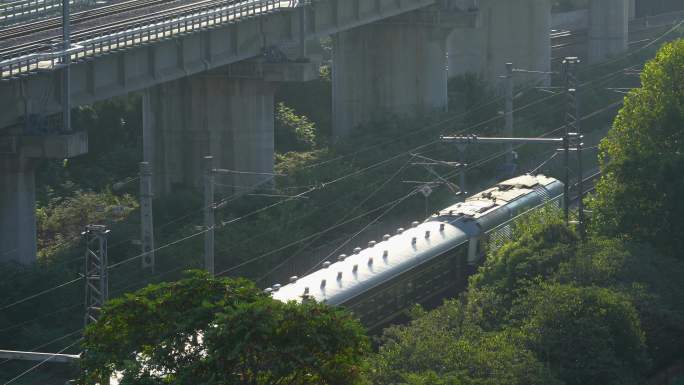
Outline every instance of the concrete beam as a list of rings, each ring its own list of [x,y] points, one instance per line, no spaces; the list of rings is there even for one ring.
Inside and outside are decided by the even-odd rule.
[[[51,362],[62,363],[72,363],[76,362],[80,359],[79,355],[64,354],[58,353],[27,352],[23,351],[0,350],[0,358],[7,359],[29,361]]]
[[[31,158],[65,159],[88,153],[88,139],[87,132],[76,132],[78,133],[55,135],[48,135],[20,136],[20,141],[21,151],[24,156]]]

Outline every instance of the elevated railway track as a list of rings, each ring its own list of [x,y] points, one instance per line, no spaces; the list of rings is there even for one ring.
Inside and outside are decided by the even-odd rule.
[[[244,19],[268,14],[286,9],[292,9],[309,3],[302,0],[204,0],[185,3],[181,0],[134,0],[106,9],[100,9],[81,15],[71,36],[72,44],[69,51],[72,61],[79,61],[116,51],[146,44],[193,32],[217,27]],[[61,46],[60,28],[55,28],[55,20],[37,22],[0,31],[0,79],[7,80],[20,76],[25,76],[39,71],[58,68],[61,60],[65,53]],[[146,4],[144,12],[134,4]]]
[[[182,0],[132,0],[78,12],[72,14],[71,21],[72,26],[76,27],[84,22],[103,17],[110,17],[122,13],[130,11],[139,11],[147,7],[168,3],[177,3]],[[47,19],[33,21],[11,26],[0,30],[0,44],[6,45],[5,41],[24,37],[31,34],[47,31],[56,30],[61,30],[62,24],[62,20],[60,16]]]
[[[243,2],[239,0],[205,0],[189,2],[185,0],[132,0],[110,6],[77,13],[72,16],[72,31],[71,38],[76,44],[82,40],[141,26],[156,23],[163,20],[186,15],[190,13],[203,11],[213,7],[229,6]],[[0,30],[0,55],[4,58],[33,53],[56,48],[61,41],[61,18],[48,19]],[[47,35],[47,37],[31,38],[38,35]],[[96,20],[104,21],[99,23],[87,23]]]

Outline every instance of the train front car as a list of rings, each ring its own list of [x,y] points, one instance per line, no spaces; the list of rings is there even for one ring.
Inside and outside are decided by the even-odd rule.
[[[385,235],[382,241],[372,242],[364,249],[357,248],[350,256],[341,255],[334,263],[326,262],[321,270],[300,278],[293,277],[290,283],[282,287],[275,285],[272,292],[274,298],[283,301],[294,301],[313,300],[346,307],[355,313],[371,331],[388,323],[412,304],[425,302],[451,294],[464,287],[468,275],[479,262],[484,252],[483,244],[492,239],[496,240],[510,234],[510,225],[518,215],[538,208],[549,202],[560,202],[564,185],[555,179],[539,175],[525,175],[502,182],[496,186],[440,211],[422,223],[413,222],[410,228],[397,230],[395,236]]]

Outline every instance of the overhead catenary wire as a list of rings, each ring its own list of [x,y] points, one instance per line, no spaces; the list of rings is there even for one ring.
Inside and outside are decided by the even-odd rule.
[[[48,313],[42,314],[40,316],[32,318],[33,319],[23,321],[17,324],[14,324],[0,329],[0,334],[26,325],[55,315],[56,314],[70,310],[78,306],[84,306],[83,301],[79,301],[78,303],[75,303],[66,307],[62,307],[54,311]]]
[[[223,223],[222,226],[226,226],[237,222],[246,218],[250,217],[274,207],[297,198],[299,196],[307,194],[319,188],[323,188],[332,184],[337,183],[350,177],[361,173],[365,171],[386,163],[399,157],[417,151],[422,148],[438,143],[439,139],[418,146],[414,148],[366,167],[363,169],[355,171],[315,187],[289,198],[272,204],[253,211],[242,216]],[[78,281],[83,278],[76,279],[38,293],[6,306],[0,309],[3,310],[37,297],[59,288]],[[203,234],[210,229],[205,229],[173,241],[159,247],[154,250],[156,252],[198,236]],[[108,270],[143,257],[146,253],[142,253],[108,266]],[[476,127],[481,126],[480,123],[470,127]],[[562,126],[554,131],[561,130],[564,126]],[[464,132],[468,129],[464,129],[459,132]]]
[[[47,289],[41,291],[37,293],[21,299],[13,302],[7,305],[0,307],[0,311],[6,310],[10,308],[26,302],[32,299],[39,297],[43,295],[80,281],[84,278],[83,277],[79,277],[72,280],[63,283],[54,287]]]
[[[286,199],[259,209],[235,219],[223,223],[223,227],[252,216],[281,204],[297,198],[298,196],[307,194],[319,188],[323,188],[331,184],[335,183],[383,164],[400,156],[406,152],[403,153],[376,163],[363,169],[355,171],[349,174],[332,181],[323,183],[319,186],[314,187],[294,196],[290,199]],[[168,243],[155,249],[155,251],[166,248],[203,234],[209,229],[206,229]],[[73,280],[23,299],[19,303],[22,303],[26,301],[80,280],[80,278]],[[513,111],[520,111],[526,109],[557,96],[558,95],[550,95],[517,108]],[[461,132],[480,127],[487,123],[500,119],[501,117],[497,116],[472,125],[466,129],[461,130]],[[140,258],[146,254],[143,253],[111,265],[109,268],[113,268],[136,259]],[[437,140],[415,147],[409,151],[414,152],[419,149],[440,142]],[[604,79],[619,73],[623,70],[619,70],[607,75],[604,75]],[[583,87],[592,83],[593,79],[582,84]],[[433,128],[439,127],[439,124],[433,124],[426,127]],[[0,309],[1,311],[18,303],[14,303]],[[426,129],[424,128],[407,135],[412,135],[417,133]],[[443,124],[455,118],[451,118],[438,123]],[[609,106],[604,109],[611,108]]]
[[[405,162],[396,172],[392,174],[378,187],[353,208],[347,212],[348,213],[335,224],[338,224],[346,220],[361,207],[386,186],[391,181],[405,170],[415,156],[412,155],[410,159]],[[287,258],[270,270],[256,281],[258,282],[262,281],[266,277],[281,267],[313,243],[317,241],[324,233],[321,233],[307,244],[309,245],[304,245]]]

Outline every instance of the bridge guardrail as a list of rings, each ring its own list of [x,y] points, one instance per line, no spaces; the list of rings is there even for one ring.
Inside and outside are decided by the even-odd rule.
[[[298,8],[310,4],[312,0],[254,0],[235,4],[227,4],[222,6],[214,4],[202,8],[194,9],[182,15],[169,18],[165,17],[146,21],[136,25],[127,25],[119,30],[113,30],[104,35],[74,41],[69,49],[51,50],[47,52],[36,52],[23,54],[13,58],[0,61],[0,79],[7,80],[20,76],[25,76],[43,70],[51,70],[59,68],[64,61],[65,55],[69,55],[71,61],[76,62],[90,59],[94,57],[140,46],[181,36],[189,33],[218,27],[260,15]]]

